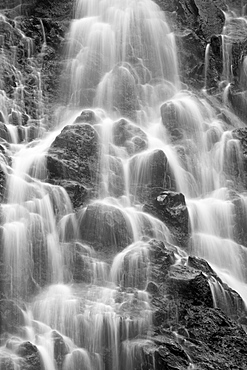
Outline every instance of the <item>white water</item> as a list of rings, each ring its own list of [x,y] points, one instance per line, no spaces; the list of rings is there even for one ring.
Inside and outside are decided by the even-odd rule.
[[[45,282],[47,286],[32,298],[28,297],[28,310],[23,312],[26,327],[20,340],[28,340],[37,345],[41,355],[44,369],[56,370],[54,355],[55,331],[62,335],[66,348],[63,370],[92,369],[132,370],[142,358],[146,346],[153,347],[148,337],[152,326],[152,311],[148,294],[145,290],[150,271],[148,238],[176,243],[170,231],[161,221],[143,212],[140,197],[153,186],[171,187],[185,195],[190,217],[192,234],[189,252],[206,259],[215,269],[221,278],[241,295],[247,304],[246,248],[236,241],[236,225],[238,221],[232,189],[235,173],[242,173],[242,164],[238,141],[233,138],[231,129],[243,125],[235,118],[231,128],[217,116],[206,96],[199,98],[188,91],[180,91],[174,36],[170,31],[163,14],[151,0],[77,0],[75,18],[70,26],[67,70],[71,78],[68,94],[69,105],[78,111],[62,122],[58,129],[29,144],[18,144],[17,133],[10,127],[11,143],[9,147],[12,157],[12,168],[3,162],[3,169],[8,173],[7,200],[3,207],[3,237],[6,274],[10,276],[9,292],[12,298],[27,296],[32,284],[42,283],[44,271],[37,261],[47,262]],[[73,123],[81,108],[93,108],[98,122],[93,126],[100,136],[101,154],[101,176],[99,198],[92,201],[90,206],[81,210],[79,216],[82,226],[90,209],[97,209],[102,219],[110,214],[122,215],[131,239],[130,244],[111,261],[102,261],[94,250],[78,238],[77,221],[67,194],[61,187],[46,183],[45,153],[65,125]],[[77,284],[71,280],[70,270],[74,262],[70,244],[78,249],[83,266],[88,275],[88,282]],[[122,116],[129,134],[121,141],[116,135]],[[244,190],[241,195],[244,218],[241,222],[246,223],[247,196]],[[72,224],[72,238],[65,235],[68,222]],[[3,114],[8,125],[6,104],[3,98]],[[110,239],[118,251],[114,229]],[[178,257],[185,254],[177,247]],[[155,163],[162,163],[155,173]],[[227,66],[226,78],[230,78]],[[14,362],[18,367],[18,358]]]

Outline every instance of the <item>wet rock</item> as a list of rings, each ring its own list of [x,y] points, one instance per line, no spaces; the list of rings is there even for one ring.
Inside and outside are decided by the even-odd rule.
[[[74,123],[87,123],[92,125],[96,123],[97,121],[97,117],[94,111],[89,109],[86,109],[81,112],[81,113],[76,119]]]
[[[65,127],[52,144],[48,152],[47,159],[47,163],[48,177],[50,182],[64,181],[65,180],[71,182],[80,184],[80,188],[74,187],[74,193],[72,193],[72,187],[70,187],[70,192],[71,200],[80,198],[83,199],[87,190],[94,192],[96,192],[97,184],[99,177],[99,159],[98,136],[96,132],[90,124],[75,124],[70,126]],[[78,191],[82,191],[82,194],[78,194]]]
[[[36,346],[30,342],[24,342],[18,347],[17,354],[23,358],[20,362],[20,369],[31,370],[41,370],[42,368],[42,364],[41,357],[38,350]]]
[[[5,140],[8,141],[10,141],[10,136],[7,129],[5,124],[1,122],[0,123],[0,137]]]
[[[86,245],[76,242],[78,243],[74,243],[70,246],[71,250],[72,258],[71,271],[74,282],[78,282],[91,283],[93,282],[92,265],[93,261],[92,258],[91,248]]]
[[[241,173],[239,173],[240,176],[245,188],[247,187],[247,130],[244,126],[243,128],[241,128],[233,130],[233,138],[239,140],[240,144],[240,154],[242,162],[242,169]]]
[[[242,328],[236,325],[219,310],[208,308],[201,310],[200,307],[192,307],[184,306],[184,315],[181,321],[188,330],[189,338],[187,343],[191,358],[195,366],[199,366],[203,369],[216,369],[218,370],[231,368],[244,369],[247,363],[247,354],[245,350],[243,350],[242,346],[246,341],[246,337]],[[237,355],[233,358],[231,355],[232,351]]]
[[[6,353],[5,355],[0,355],[0,366],[1,370],[15,370],[17,365],[13,358],[9,355],[9,357]]]
[[[161,113],[162,121],[164,125],[168,130],[171,136],[171,140],[174,141],[179,140],[183,138],[183,128],[179,119],[179,117],[176,105],[173,102],[169,101],[164,103],[161,107]]]
[[[144,205],[144,211],[150,213],[164,222],[171,231],[177,242],[184,247],[186,246],[188,242],[190,229],[189,228],[189,215],[184,196],[183,194],[171,191],[163,191],[150,202]]]
[[[175,263],[176,260],[175,255],[173,250],[172,250],[162,242],[154,239],[151,239],[148,243],[150,247],[149,246],[149,251],[150,261],[152,264],[152,266],[150,278],[151,280],[159,285],[167,280],[166,279],[167,275],[171,266]]]
[[[230,107],[233,111],[239,118],[245,122],[247,122],[247,114],[246,110],[247,98],[247,93],[246,91],[242,91],[237,87],[233,85],[230,85],[230,86],[227,93],[227,99],[230,106]]]
[[[109,155],[106,160],[108,163],[108,186],[107,184],[108,189],[107,190],[110,195],[115,197],[119,197],[123,195],[124,195],[125,187],[124,173],[123,164],[120,158],[113,156]],[[103,182],[102,186],[104,187],[105,185]]]
[[[131,123],[125,119],[122,119],[114,123],[113,132],[113,141],[115,145],[125,147],[128,153],[131,155],[135,154],[147,148],[147,137],[145,133],[137,126],[132,123]]]
[[[202,0],[178,0],[172,1],[156,0],[156,2],[167,14],[169,19],[172,17],[174,21],[172,25],[176,34],[177,42],[179,46],[178,50],[179,64],[182,75],[182,79],[184,82],[197,88],[202,88],[205,82],[204,75],[205,54],[206,46],[212,36],[221,34],[224,24],[225,18],[223,12],[227,10],[224,0],[210,2]],[[212,73],[214,79],[218,82],[219,76]],[[212,60],[212,65],[215,63]]]
[[[220,81],[222,77],[223,67],[223,58],[222,41],[222,37],[217,35],[213,35],[210,39],[208,52],[207,59],[207,69],[205,72],[205,86],[208,92],[212,94],[218,90]]]
[[[172,268],[170,269],[168,277],[166,281],[167,287],[167,292],[176,298],[184,300],[189,300],[193,305],[205,305],[208,307],[213,307],[213,300],[211,290],[208,281],[207,277],[201,272],[197,270],[194,270],[187,266],[172,266]]]
[[[123,249],[131,243],[133,236],[130,221],[125,213],[117,207],[101,203],[96,202],[87,206],[87,208],[81,212],[81,217],[79,214],[79,227],[82,239],[92,245],[98,250],[103,250],[112,253]]]
[[[154,341],[158,348],[154,351],[155,369],[160,370],[164,369],[171,370],[186,370],[190,364],[190,359],[188,355],[181,345],[174,340],[168,337],[162,336],[164,337],[154,337]]]
[[[2,335],[5,331],[6,332],[14,334],[18,332],[20,327],[24,325],[24,316],[22,310],[14,301],[6,299],[1,299],[0,302],[0,332]]]
[[[187,29],[183,31],[176,34],[176,40],[178,51],[179,67],[185,83],[188,83],[194,87],[200,89],[204,86],[205,82],[204,66],[205,60],[205,55],[206,41],[196,34],[194,30],[190,29]]]
[[[116,110],[124,117],[134,120],[136,119],[136,112],[140,107],[139,102],[137,98],[136,84],[134,72],[128,63],[124,63],[121,65],[115,66],[111,74],[110,78],[109,85],[111,85],[111,91],[114,91],[114,95],[111,96],[112,102],[110,107],[112,110]],[[106,90],[101,93],[106,94]],[[103,106],[107,105],[107,101]]]
[[[65,357],[69,352],[69,349],[64,340],[64,339],[61,334],[54,330],[52,333],[52,337],[54,342],[54,358],[56,362],[57,366],[58,370],[62,369],[63,362]]]
[[[188,259],[188,266],[206,273],[212,276],[217,276],[216,274],[208,263],[204,259],[194,256],[189,256]]]
[[[29,276],[30,282],[34,286],[30,286],[30,291],[36,288],[45,286],[46,283],[51,281],[51,272],[49,268],[48,269],[49,263],[49,258],[47,246],[47,241],[44,235],[43,224],[38,222],[32,222],[30,229],[30,233],[31,243],[30,243],[32,250],[32,260],[30,260],[30,265],[34,267],[27,272]],[[27,292],[30,293],[32,292]]]
[[[65,189],[70,199],[74,209],[76,209],[80,207],[85,204],[89,200],[91,192],[91,191],[88,187],[84,186],[79,182],[78,181],[62,180],[53,179],[49,181],[55,185],[59,185]]]
[[[150,196],[151,189],[156,188],[162,188],[171,189],[175,188],[175,180],[171,169],[168,162],[167,158],[165,154],[162,150],[157,149],[152,151],[145,152],[138,155],[134,156],[130,159],[129,166],[130,191],[136,198],[143,202],[147,198]]]

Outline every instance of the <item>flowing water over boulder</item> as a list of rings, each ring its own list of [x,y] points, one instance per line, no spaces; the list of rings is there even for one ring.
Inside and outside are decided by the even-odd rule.
[[[223,0],[208,3],[200,0],[159,1],[143,0],[76,0],[68,33],[65,38],[66,20],[72,13],[71,2],[42,0],[38,3],[26,2],[26,11],[39,17],[24,17],[24,3],[19,7],[13,1],[0,17],[0,54],[2,75],[0,79],[1,221],[0,265],[0,369],[87,370],[245,369],[247,365],[246,347],[247,263],[246,220],[247,211],[244,114],[243,109],[246,89],[244,40],[234,42],[240,24],[245,25],[245,18],[230,13]],[[157,4],[172,15],[178,43],[188,47],[177,54],[175,36],[168,25],[166,17]],[[200,92],[191,91],[183,82],[206,88]],[[58,100],[59,91],[61,107],[52,115]],[[61,55],[63,42],[66,50],[63,62]],[[0,2],[0,8],[6,8],[5,2]],[[60,83],[56,76],[62,74]]]

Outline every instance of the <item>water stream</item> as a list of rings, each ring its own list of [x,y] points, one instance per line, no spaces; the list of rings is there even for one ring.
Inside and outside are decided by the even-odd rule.
[[[234,173],[241,173],[243,166],[239,143],[232,135],[232,129],[242,127],[243,123],[235,117],[230,126],[217,114],[206,94],[199,97],[187,90],[182,90],[179,75],[175,39],[168,26],[164,14],[152,0],[77,0],[75,14],[68,37],[67,72],[70,76],[70,84],[67,89],[68,113],[55,130],[48,132],[40,131],[34,141],[19,142],[17,130],[13,129],[7,111],[5,98],[0,95],[0,102],[11,139],[7,149],[11,156],[11,164],[1,160],[2,169],[7,173],[7,198],[2,206],[4,263],[9,284],[5,289],[13,301],[25,296],[26,306],[20,308],[23,319],[22,329],[18,337],[8,339],[0,349],[1,359],[8,353],[13,369],[22,369],[16,350],[22,341],[29,341],[37,346],[41,356],[43,369],[132,370],[142,361],[146,346],[151,347],[152,311],[149,294],[145,291],[150,275],[149,242],[150,237],[176,245],[176,240],[169,229],[163,222],[143,211],[141,196],[156,180],[154,176],[159,175],[161,186],[184,194],[189,212],[191,228],[191,242],[187,251],[175,246],[177,263],[189,253],[206,259],[224,282],[239,293],[247,305],[247,249],[238,239],[238,207],[242,207],[243,225],[247,222],[247,195],[244,189],[234,190]],[[104,226],[103,219],[108,212],[123,217],[131,243],[111,259],[102,260],[95,250],[81,239],[76,218],[68,195],[62,186],[48,184],[45,158],[49,147],[65,126],[72,125],[82,108],[91,108],[97,118],[94,127],[100,139],[100,176],[98,197],[79,212],[80,225],[87,224],[87,215],[97,208],[99,229]],[[74,261],[71,245],[79,250],[82,263],[87,274],[87,283],[77,283],[70,278]],[[153,165],[158,157],[168,162],[170,184],[166,172],[153,172]],[[54,344],[62,338],[64,345],[64,362],[60,365]],[[230,79],[228,51],[225,47],[225,78]],[[115,133],[122,127],[130,133],[125,140],[120,140]],[[69,221],[73,224],[69,238],[65,229]],[[36,287],[37,283],[46,279],[46,288]],[[150,357],[150,368],[155,368],[154,358]],[[38,292],[30,297],[30,290]],[[112,239],[117,244],[113,229]],[[37,91],[41,87],[37,81]],[[217,284],[213,280],[212,289]]]

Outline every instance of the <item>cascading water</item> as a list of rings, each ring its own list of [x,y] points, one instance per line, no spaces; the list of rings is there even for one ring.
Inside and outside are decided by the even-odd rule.
[[[181,192],[185,195],[190,217],[191,231],[190,252],[207,260],[223,280],[239,293],[247,304],[246,283],[247,251],[238,240],[236,222],[236,198],[241,205],[246,222],[247,197],[244,191],[238,194],[233,192],[233,172],[241,173],[242,165],[238,142],[223,120],[218,118],[207,97],[199,98],[190,92],[181,89],[178,73],[174,38],[159,7],[150,0],[78,0],[76,4],[76,19],[72,22],[69,38],[67,70],[70,76],[70,85],[68,89],[68,104],[75,113],[61,123],[60,128],[29,144],[18,144],[18,140],[12,140],[9,149],[12,154],[12,166],[5,162],[1,164],[8,177],[6,201],[2,208],[4,263],[8,283],[5,288],[12,300],[25,299],[27,308],[21,306],[19,313],[22,329],[16,338],[9,338],[0,351],[2,359],[8,353],[14,369],[23,369],[17,349],[22,341],[29,341],[37,346],[42,360],[42,368],[49,370],[105,369],[123,370],[139,368],[147,346],[152,348],[152,306],[146,289],[151,271],[150,238],[174,244],[177,240],[165,224],[142,210],[142,199],[155,187]],[[68,195],[62,187],[48,184],[45,160],[46,151],[65,125],[72,125],[82,107],[93,109],[96,118],[93,127],[99,138],[100,148],[100,175],[97,197],[75,217]],[[104,237],[116,250],[113,262],[101,261],[95,250],[83,241],[89,239],[93,227],[104,245]],[[85,274],[85,282],[77,283],[72,271],[75,262],[73,249],[80,256],[80,267]],[[114,232],[119,219],[126,225],[126,248],[118,254],[122,242]],[[186,253],[178,247],[172,247],[177,265],[186,259]],[[155,369],[155,357],[149,356],[148,368]],[[92,213],[97,216],[93,226],[88,221]],[[63,342],[63,353],[58,353],[56,344]],[[236,118],[231,127],[241,127],[242,123]],[[106,229],[105,219],[112,225],[112,229]],[[217,283],[211,281],[212,290]]]

